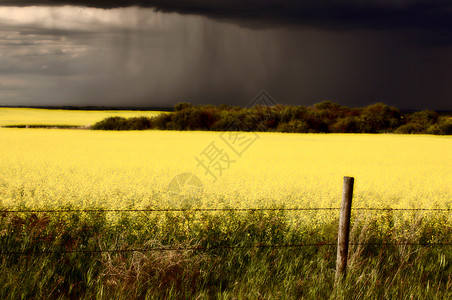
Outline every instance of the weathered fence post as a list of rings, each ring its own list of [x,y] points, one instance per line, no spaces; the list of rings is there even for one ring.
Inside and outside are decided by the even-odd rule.
[[[350,223],[351,209],[353,193],[354,177],[344,177],[343,186],[342,200],[340,212],[339,227],[338,236],[337,253],[336,276],[336,281],[342,279],[346,277],[346,271],[348,255],[349,239]]]

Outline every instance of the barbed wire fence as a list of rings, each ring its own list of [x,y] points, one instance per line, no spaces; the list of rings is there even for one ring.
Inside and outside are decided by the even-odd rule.
[[[246,249],[270,249],[293,248],[320,247],[337,247],[337,278],[345,277],[345,272],[349,246],[411,246],[434,247],[450,247],[452,244],[448,242],[444,243],[430,242],[424,243],[404,241],[405,242],[379,243],[350,243],[349,238],[351,211],[390,212],[407,212],[450,213],[452,209],[448,208],[393,208],[351,207],[351,200],[353,192],[353,177],[344,177],[344,189],[341,207],[281,208],[158,208],[136,209],[26,209],[0,210],[0,216],[28,213],[36,214],[40,213],[51,214],[80,213],[131,213],[135,212],[144,213],[200,212],[267,212],[286,211],[297,212],[320,211],[340,211],[338,237],[336,241],[321,241],[313,243],[273,244],[235,245],[222,245],[205,247],[201,246],[182,247],[172,246],[162,246],[146,248],[97,249],[44,250],[40,251],[4,251],[0,248],[0,256],[24,255],[69,254],[75,254],[79,253],[90,254],[115,253],[177,251],[202,251],[223,250]],[[351,185],[345,182],[351,178]]]
[[[29,210],[25,209],[15,210],[1,210],[0,214],[17,213],[52,213],[97,212],[101,213],[116,212],[114,213],[121,212],[213,212],[236,211],[301,211],[336,210],[340,210],[340,207],[315,207],[313,208],[174,208],[152,209],[58,209],[54,210],[50,209],[38,210]],[[423,211],[452,212],[452,209],[447,208],[443,209],[439,208],[374,208],[358,207],[351,210],[362,211]]]
[[[31,213],[46,213],[53,214],[76,213],[126,213],[131,212],[152,213],[175,212],[255,212],[296,211],[337,211],[341,209],[340,207],[316,207],[312,208],[178,208],[156,209],[49,209],[29,210],[25,209],[13,210],[4,210],[0,211],[0,215],[10,214]],[[300,244],[266,245],[232,246],[194,247],[169,247],[147,248],[132,249],[90,250],[49,251],[20,252],[20,251],[0,252],[0,255],[24,255],[55,254],[59,253],[63,254],[74,253],[104,253],[126,252],[175,251],[204,251],[216,249],[233,249],[256,248],[285,248],[308,247],[328,247],[337,246],[336,242],[321,242],[316,243]],[[382,211],[386,212],[399,211],[452,212],[452,209],[428,208],[376,208],[358,207],[351,209],[355,211]],[[403,243],[351,243],[348,245],[359,246],[365,246],[369,245],[378,246],[395,246],[400,245],[423,246],[452,246],[452,243],[415,243],[405,242]]]

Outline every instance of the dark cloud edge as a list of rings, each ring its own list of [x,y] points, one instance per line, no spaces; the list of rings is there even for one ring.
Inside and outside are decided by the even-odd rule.
[[[186,0],[0,0],[0,6],[54,6],[68,5],[92,7],[107,9],[134,6],[151,8],[163,12],[174,12],[184,14],[191,14],[204,15],[208,17],[235,21],[247,25],[269,27],[281,25],[303,25],[319,27],[332,27],[338,29],[351,29],[355,28],[374,29],[415,28],[413,29],[447,31],[452,34],[452,0],[415,0],[405,5],[385,4],[366,1],[356,1],[344,0],[340,1],[319,2],[311,0]]]

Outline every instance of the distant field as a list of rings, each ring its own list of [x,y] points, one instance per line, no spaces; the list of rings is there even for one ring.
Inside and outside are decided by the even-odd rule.
[[[150,117],[158,115],[163,112],[155,111],[94,111],[72,110],[45,109],[25,108],[0,108],[0,126],[23,125],[59,125],[82,126],[91,125],[106,118],[111,116],[130,117],[136,117],[145,116]]]
[[[79,206],[131,207],[166,206],[174,200],[175,196],[167,191],[171,179],[180,173],[189,172],[199,177],[204,186],[202,199],[193,205],[213,207],[256,207],[276,204],[294,207],[339,206],[342,178],[345,175],[356,177],[355,206],[412,208],[419,207],[452,207],[452,138],[444,136],[411,135],[319,134],[241,133],[236,144],[258,137],[240,156],[233,152],[220,137],[220,132],[188,132],[166,131],[122,132],[101,132],[68,130],[12,129],[2,128],[0,132],[0,203],[5,206],[25,205],[29,207],[44,206],[56,207],[70,203]],[[196,158],[207,160],[207,156],[200,154],[212,144],[229,155],[230,165],[228,169],[224,156],[222,174],[213,168],[217,180],[196,162]]]

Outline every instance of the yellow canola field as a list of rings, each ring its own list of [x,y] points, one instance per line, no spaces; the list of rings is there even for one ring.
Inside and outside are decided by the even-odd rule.
[[[23,125],[59,125],[82,126],[86,126],[91,125],[108,117],[114,116],[118,116],[127,118],[144,116],[151,117],[158,115],[163,112],[155,111],[93,111],[71,110],[46,109],[24,108],[4,108],[0,107],[0,126]]]
[[[41,129],[14,129],[0,128],[0,205],[4,208],[23,206],[31,208],[59,208],[63,206],[118,208],[158,208],[186,206],[216,208],[225,207],[246,208],[280,206],[291,207],[338,207],[340,203],[343,176],[355,176],[354,207],[427,208],[452,208],[452,138],[444,136],[410,135],[318,134],[248,133],[153,131],[114,132]],[[182,182],[180,194],[168,191],[174,177],[186,171],[198,177],[202,185],[202,192],[185,190]]]

